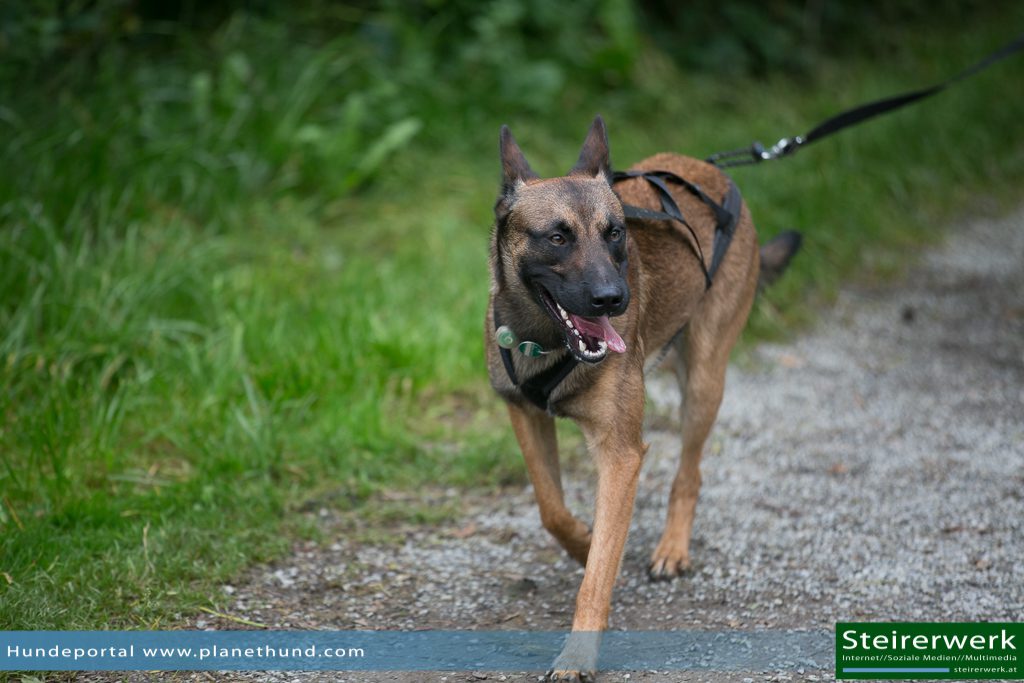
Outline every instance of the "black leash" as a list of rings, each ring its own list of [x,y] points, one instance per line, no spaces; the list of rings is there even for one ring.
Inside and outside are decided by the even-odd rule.
[[[976,74],[994,64],[1024,49],[1024,36],[1023,34],[975,64],[946,80],[936,85],[867,103],[828,118],[804,135],[781,139],[768,150],[759,142],[753,143],[750,147],[712,154],[707,161],[721,168],[748,165],[790,156],[801,147],[829,136],[846,128],[937,94],[958,82]]]

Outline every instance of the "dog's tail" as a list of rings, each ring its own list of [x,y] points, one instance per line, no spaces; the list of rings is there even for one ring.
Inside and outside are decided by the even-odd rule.
[[[763,289],[778,279],[786,269],[791,259],[799,251],[802,241],[800,232],[789,230],[779,234],[760,247],[760,271],[758,288]]]

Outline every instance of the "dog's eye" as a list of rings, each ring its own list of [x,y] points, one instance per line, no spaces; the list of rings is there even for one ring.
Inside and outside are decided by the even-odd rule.
[[[610,230],[608,234],[608,239],[613,242],[621,240],[624,235],[624,231],[622,229],[615,227]]]
[[[551,243],[557,246],[564,246],[567,242],[565,236],[559,233],[553,233],[548,238]]]

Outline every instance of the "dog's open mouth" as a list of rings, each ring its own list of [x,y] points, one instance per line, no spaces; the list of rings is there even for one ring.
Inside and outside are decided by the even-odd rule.
[[[565,336],[565,342],[568,348],[578,359],[590,363],[595,363],[605,359],[609,350],[624,354],[626,345],[617,331],[613,328],[607,315],[596,317],[583,317],[570,313],[564,308],[544,289],[540,288],[541,298],[552,317],[561,327]]]

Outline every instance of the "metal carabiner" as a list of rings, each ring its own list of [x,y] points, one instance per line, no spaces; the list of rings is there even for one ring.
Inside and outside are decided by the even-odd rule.
[[[771,160],[791,155],[805,142],[804,138],[800,136],[796,136],[792,138],[782,138],[772,147],[768,150],[764,150],[762,146],[760,150],[760,160]]]

